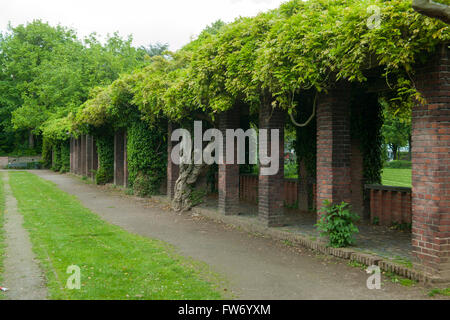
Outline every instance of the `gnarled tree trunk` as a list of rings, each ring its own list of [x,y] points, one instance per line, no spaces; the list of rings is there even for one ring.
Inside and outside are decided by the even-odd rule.
[[[174,191],[174,197],[172,201],[172,207],[175,211],[182,212],[190,210],[192,207],[191,194],[194,186],[199,176],[206,164],[193,164],[194,155],[193,151],[191,159],[192,163],[181,163],[179,167],[179,176],[175,184]],[[210,142],[205,149],[208,149],[212,146],[213,142]]]
[[[204,165],[186,164],[180,164],[179,176],[176,182],[174,190],[174,197],[172,201],[172,208],[176,211],[180,211],[182,212],[191,209],[192,205],[190,196],[192,191],[193,186],[197,180],[198,177]]]

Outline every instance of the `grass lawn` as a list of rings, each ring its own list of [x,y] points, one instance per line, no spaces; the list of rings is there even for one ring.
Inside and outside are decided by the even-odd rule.
[[[400,169],[388,168],[384,168],[382,174],[382,184],[391,186],[410,187],[412,186],[412,170],[410,169]]]
[[[14,195],[17,199],[20,212],[24,215],[25,222],[24,226],[29,230],[34,250],[37,255],[46,274],[50,299],[218,299],[223,298],[220,287],[221,282],[218,276],[209,271],[208,266],[177,255],[171,246],[163,242],[131,234],[116,226],[106,223],[88,209],[82,206],[76,198],[60,190],[52,183],[26,172],[10,172],[10,182]],[[81,289],[70,290],[65,287],[69,276],[66,272],[70,265],[78,265],[81,269]]]
[[[5,198],[3,186],[3,177],[1,171],[0,173],[0,286],[4,285],[3,284],[3,274],[4,268],[3,263],[5,251],[4,237],[4,233],[3,226],[4,220]],[[0,299],[3,299],[3,295],[0,291]]]

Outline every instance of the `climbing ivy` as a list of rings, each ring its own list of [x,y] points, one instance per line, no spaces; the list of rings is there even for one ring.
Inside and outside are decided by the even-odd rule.
[[[97,184],[101,184],[112,183],[114,176],[114,138],[113,134],[110,129],[104,127],[104,130],[98,129],[95,134],[97,150],[99,159],[99,167],[97,171],[95,176],[95,180]]]
[[[62,141],[60,144],[60,153],[61,161],[60,159],[61,164],[60,171],[61,173],[65,173],[70,171],[70,144],[69,140],[65,140],[67,141]]]
[[[60,171],[61,167],[61,149],[59,144],[58,143],[54,143],[56,144],[53,144],[52,149],[53,154],[52,156],[53,160],[52,165],[52,170],[57,172]]]
[[[45,138],[43,139],[42,152],[42,163],[44,168],[51,168],[52,164],[52,144],[50,140]]]
[[[381,183],[381,170],[383,165],[382,156],[382,142],[381,127],[383,123],[382,110],[377,93],[368,93],[362,88],[357,88],[353,92],[351,104],[351,131],[352,139],[359,141],[359,147],[363,157],[363,175],[364,183],[369,184],[376,184]]]
[[[166,179],[167,156],[167,142],[166,138],[167,134],[166,126],[160,122],[160,125],[149,127],[148,124],[140,120],[135,120],[127,130],[127,158],[129,177],[129,184],[136,194],[140,196],[145,196],[155,194],[160,192],[161,184]]]

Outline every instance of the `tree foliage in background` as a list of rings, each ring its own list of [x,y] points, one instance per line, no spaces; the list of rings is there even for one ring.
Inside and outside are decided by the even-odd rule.
[[[411,137],[411,108],[402,109],[400,113],[390,105],[384,99],[382,102],[383,109],[382,110],[384,121],[382,127],[382,134],[385,144],[389,146],[393,153],[393,160],[400,160],[399,156],[400,154],[399,149],[409,145]]]
[[[19,132],[22,140],[28,139],[31,148],[36,136],[48,127],[55,128],[55,121],[66,116],[71,112],[77,109],[88,97],[91,89],[96,86],[109,84],[123,72],[129,72],[136,68],[144,65],[147,54],[144,50],[134,48],[131,44],[132,38],[123,39],[116,33],[107,38],[105,44],[101,44],[96,35],[92,34],[84,40],[77,39],[75,31],[61,26],[53,27],[39,20],[35,20],[27,25],[9,26],[8,31],[0,37],[0,87],[1,91],[0,102],[0,113],[1,117],[0,136],[4,152],[12,152],[16,144],[21,144],[12,136]]]

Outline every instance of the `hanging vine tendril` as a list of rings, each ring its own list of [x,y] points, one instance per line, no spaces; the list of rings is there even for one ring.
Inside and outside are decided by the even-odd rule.
[[[316,109],[317,91],[314,98],[313,106],[313,110],[311,115],[307,120],[306,122],[302,123],[298,123],[294,118],[292,112],[289,113],[290,117],[291,120],[294,125],[300,127],[304,127],[308,125],[312,120],[315,117]],[[294,99],[294,94],[292,99],[293,101]]]

